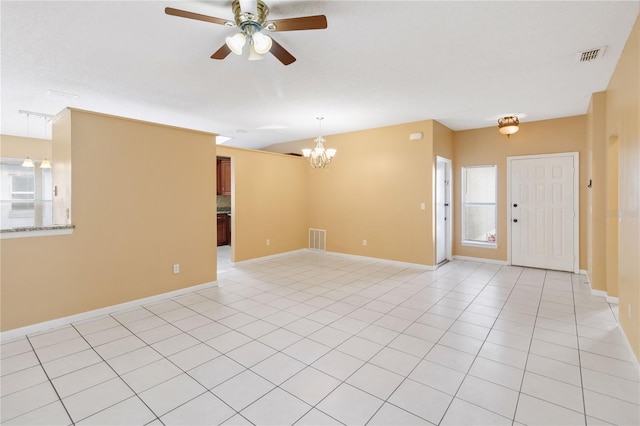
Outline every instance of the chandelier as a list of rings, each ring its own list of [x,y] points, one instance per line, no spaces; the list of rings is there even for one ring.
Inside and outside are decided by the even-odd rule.
[[[321,135],[321,124],[324,117],[317,117],[319,124],[319,136],[315,140],[316,146],[312,149],[302,149],[303,155],[309,162],[313,168],[325,168],[330,164],[337,151],[336,149],[325,149],[324,146],[325,139]]]

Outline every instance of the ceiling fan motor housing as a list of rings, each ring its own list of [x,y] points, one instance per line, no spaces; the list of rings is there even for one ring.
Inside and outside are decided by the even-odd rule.
[[[241,11],[240,0],[234,0],[232,4],[232,8],[234,15],[234,19],[237,26],[242,29],[248,25],[254,26],[257,24],[260,30],[265,23],[269,13],[269,8],[263,1],[259,0],[257,2],[257,16],[253,15],[253,13]]]

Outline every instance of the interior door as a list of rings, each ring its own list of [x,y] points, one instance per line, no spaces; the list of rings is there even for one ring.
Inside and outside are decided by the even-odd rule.
[[[449,204],[449,194],[448,187],[449,177],[448,160],[438,157],[436,164],[436,177],[435,200],[436,234],[435,242],[436,244],[436,265],[447,260],[449,232],[448,220]]]
[[[516,265],[558,270],[578,272],[578,210],[577,191],[578,163],[577,153],[544,156],[524,157],[513,157],[509,158],[510,172],[510,234],[511,264]]]

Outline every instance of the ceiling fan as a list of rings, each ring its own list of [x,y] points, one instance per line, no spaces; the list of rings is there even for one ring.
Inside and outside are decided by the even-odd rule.
[[[239,28],[240,32],[231,37],[227,37],[225,42],[210,58],[220,60],[227,57],[231,52],[240,55],[245,44],[249,43],[249,60],[262,59],[264,53],[271,52],[283,65],[289,65],[297,59],[277,42],[262,32],[266,30],[270,32],[322,29],[327,28],[327,21],[325,15],[318,15],[267,21],[269,10],[268,6],[261,0],[251,1],[234,0],[231,6],[235,17],[233,21],[177,9],[166,7],[165,14]]]

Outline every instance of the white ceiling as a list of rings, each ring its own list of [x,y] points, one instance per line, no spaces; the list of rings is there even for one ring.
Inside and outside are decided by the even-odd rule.
[[[164,14],[167,6],[232,20],[231,1],[1,1],[1,133],[11,135],[39,137],[44,134],[44,119],[17,113],[24,110],[54,115],[67,106],[222,134],[234,138],[226,144],[250,149],[316,136],[318,128],[316,116],[324,116],[323,134],[331,134],[434,118],[454,130],[494,126],[499,116],[509,113],[527,114],[522,122],[585,114],[591,93],[605,89],[640,8],[640,1],[550,2],[528,1],[491,2],[369,1],[307,1],[267,0],[271,19],[324,14],[329,22],[326,30],[271,33],[298,61],[285,67],[271,55],[259,62],[231,54],[223,62],[209,58],[236,29]],[[578,63],[577,52],[606,45],[606,55],[592,63]],[[51,90],[79,96],[75,99],[47,92]]]

